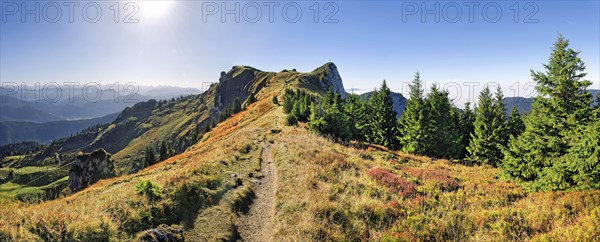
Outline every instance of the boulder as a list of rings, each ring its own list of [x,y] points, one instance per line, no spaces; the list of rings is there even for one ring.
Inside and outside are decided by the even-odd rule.
[[[150,242],[184,242],[183,230],[178,226],[169,226],[164,224],[160,224],[157,228],[147,230],[139,237],[139,241]]]

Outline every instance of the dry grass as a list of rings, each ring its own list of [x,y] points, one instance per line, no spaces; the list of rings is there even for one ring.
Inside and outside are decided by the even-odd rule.
[[[240,113],[218,125],[197,144],[189,148],[186,152],[134,174],[101,181],[83,191],[65,198],[33,205],[18,203],[0,202],[0,241],[92,240],[132,240],[141,231],[162,223],[183,225],[189,241],[234,240],[238,236],[233,222],[238,209],[246,205],[252,193],[251,178],[259,168],[260,142],[270,142],[277,171],[278,189],[276,195],[274,241],[430,241],[434,240],[491,241],[533,240],[542,241],[600,241],[600,191],[576,192],[549,192],[528,194],[518,185],[498,178],[498,169],[485,166],[468,166],[390,151],[378,146],[345,146],[308,132],[300,127],[283,127],[281,110],[273,108],[268,93],[261,93],[262,99]],[[137,194],[134,186],[142,180],[151,180],[162,189],[162,197],[155,201]]]
[[[275,140],[275,152],[279,173],[279,180],[285,181],[278,191],[276,241],[293,240],[322,241],[372,240],[399,241],[437,241],[444,240],[477,241],[549,240],[568,241],[596,241],[600,239],[600,191],[576,192],[555,192],[526,194],[524,189],[512,182],[498,179],[498,169],[486,166],[465,166],[446,161],[388,151],[384,147],[372,146],[361,148],[340,145],[296,127],[285,127]],[[416,192],[413,196],[405,191],[412,191],[412,185],[416,185]]]

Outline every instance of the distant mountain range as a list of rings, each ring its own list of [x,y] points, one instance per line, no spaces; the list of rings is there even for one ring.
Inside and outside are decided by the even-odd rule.
[[[403,111],[405,110],[406,106],[406,100],[407,100],[402,94],[394,92],[391,92],[391,94],[393,102],[393,108],[396,113],[396,118],[399,119]],[[374,91],[369,91],[371,92],[364,93],[360,95],[359,96],[362,101],[368,101],[374,93]]]
[[[150,100],[151,99],[168,99],[179,96],[200,93],[200,90],[192,88],[168,87],[140,87],[137,92],[130,94],[126,92],[118,93],[111,89],[103,89],[100,96],[96,97],[96,92],[88,92],[88,101],[84,97],[82,89],[74,89],[72,93],[78,94],[69,96],[67,91],[59,92],[54,89],[48,89],[48,91],[42,92],[42,96],[37,96],[17,91],[15,94],[6,88],[0,87],[0,121],[21,121],[41,123],[61,120],[84,119],[96,118],[122,111],[124,108],[132,106],[136,103]]]
[[[162,86],[157,87],[140,87],[134,95],[117,95],[113,89],[103,89],[99,100],[93,102],[87,101],[92,98],[97,99],[93,95],[87,100],[83,99],[82,89],[74,89],[72,93],[77,93],[81,95],[72,95],[71,99],[67,93],[60,94],[54,89],[50,89],[43,93],[45,98],[31,94],[25,95],[21,91],[13,92],[0,86],[0,125],[0,145],[25,141],[32,141],[42,143],[47,143],[55,139],[68,136],[94,125],[109,123],[115,120],[119,112],[140,102],[144,102],[153,99],[164,100],[187,95],[201,93],[199,89]]]
[[[534,102],[534,98],[516,97],[504,97],[504,102],[506,106],[507,112],[511,112],[513,107],[516,107],[520,114],[526,114],[530,112],[531,110],[531,106]],[[589,91],[592,93],[593,97],[593,104],[591,105],[597,105],[597,101],[596,98],[600,92],[600,90],[595,89],[591,89],[587,91]]]
[[[41,143],[48,143],[57,138],[64,137],[74,134],[84,129],[94,125],[110,123],[116,119],[119,113],[114,113],[99,118],[72,120],[65,120],[42,123],[24,122],[10,121],[0,122],[0,145],[15,143],[26,141],[31,141]]]

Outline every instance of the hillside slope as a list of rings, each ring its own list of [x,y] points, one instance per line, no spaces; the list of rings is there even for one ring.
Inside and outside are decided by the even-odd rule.
[[[465,166],[448,161],[408,155],[365,144],[343,145],[308,132],[303,126],[283,127],[283,109],[271,103],[271,95],[280,95],[285,86],[311,87],[308,91],[319,93],[324,91],[318,82],[309,82],[313,76],[294,72],[266,73],[240,67],[222,77],[222,82],[238,76],[259,73],[246,87],[255,90],[258,101],[220,123],[184,152],[133,174],[100,181],[84,190],[64,198],[32,205],[3,201],[0,207],[0,240],[14,241],[105,240],[130,240],[148,235],[150,229],[165,224],[182,233],[188,241],[249,240],[256,238],[272,241],[353,241],[378,240],[421,241],[457,240],[463,241],[564,240],[598,240],[600,236],[600,191],[576,192],[544,192],[527,194],[518,184],[500,179],[496,168],[484,166]],[[151,181],[155,188],[143,189],[145,181]],[[222,102],[227,102],[227,97],[215,95]],[[274,224],[262,228],[252,224]]]
[[[332,63],[328,63],[310,72],[306,73],[285,70],[279,73],[262,71],[248,66],[234,66],[230,71],[222,73],[218,83],[214,83],[206,92],[198,95],[192,95],[172,100],[157,101],[153,100],[138,103],[122,111],[114,122],[96,129],[86,130],[80,134],[72,137],[56,140],[45,149],[24,159],[13,166],[38,165],[48,165],[57,163],[55,158],[57,153],[67,162],[74,159],[74,153],[81,151],[89,152],[102,148],[112,154],[119,172],[124,174],[138,171],[146,165],[144,161],[144,152],[147,147],[158,147],[163,141],[173,149],[172,153],[180,153],[193,144],[197,142],[204,130],[218,122],[221,115],[238,99],[245,103],[251,94],[259,98],[268,96],[277,95],[286,87],[295,88],[303,87],[317,93],[323,93],[330,87],[343,91],[343,85],[336,66]]]
[[[47,143],[55,139],[68,136],[76,133],[88,127],[113,122],[119,113],[115,113],[101,117],[88,119],[55,121],[44,123],[22,122],[12,121],[0,122],[0,145],[15,143],[26,141],[32,141],[40,143]]]

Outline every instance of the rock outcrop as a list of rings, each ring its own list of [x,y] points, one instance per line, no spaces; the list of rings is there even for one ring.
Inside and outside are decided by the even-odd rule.
[[[115,175],[114,165],[109,153],[108,153],[103,149],[99,149],[91,153],[85,153],[77,155],[76,159],[72,165],[69,172],[69,180],[68,180],[70,191],[76,192],[81,190],[101,179],[112,177]]]
[[[326,91],[331,88],[333,88],[334,92],[341,94],[342,98],[346,99],[346,92],[343,85],[343,82],[335,64],[330,62],[316,69],[312,73],[318,74],[319,76],[321,88]]]
[[[178,227],[174,227],[162,224],[156,228],[147,230],[139,237],[139,241],[148,242],[184,242],[183,230]]]

